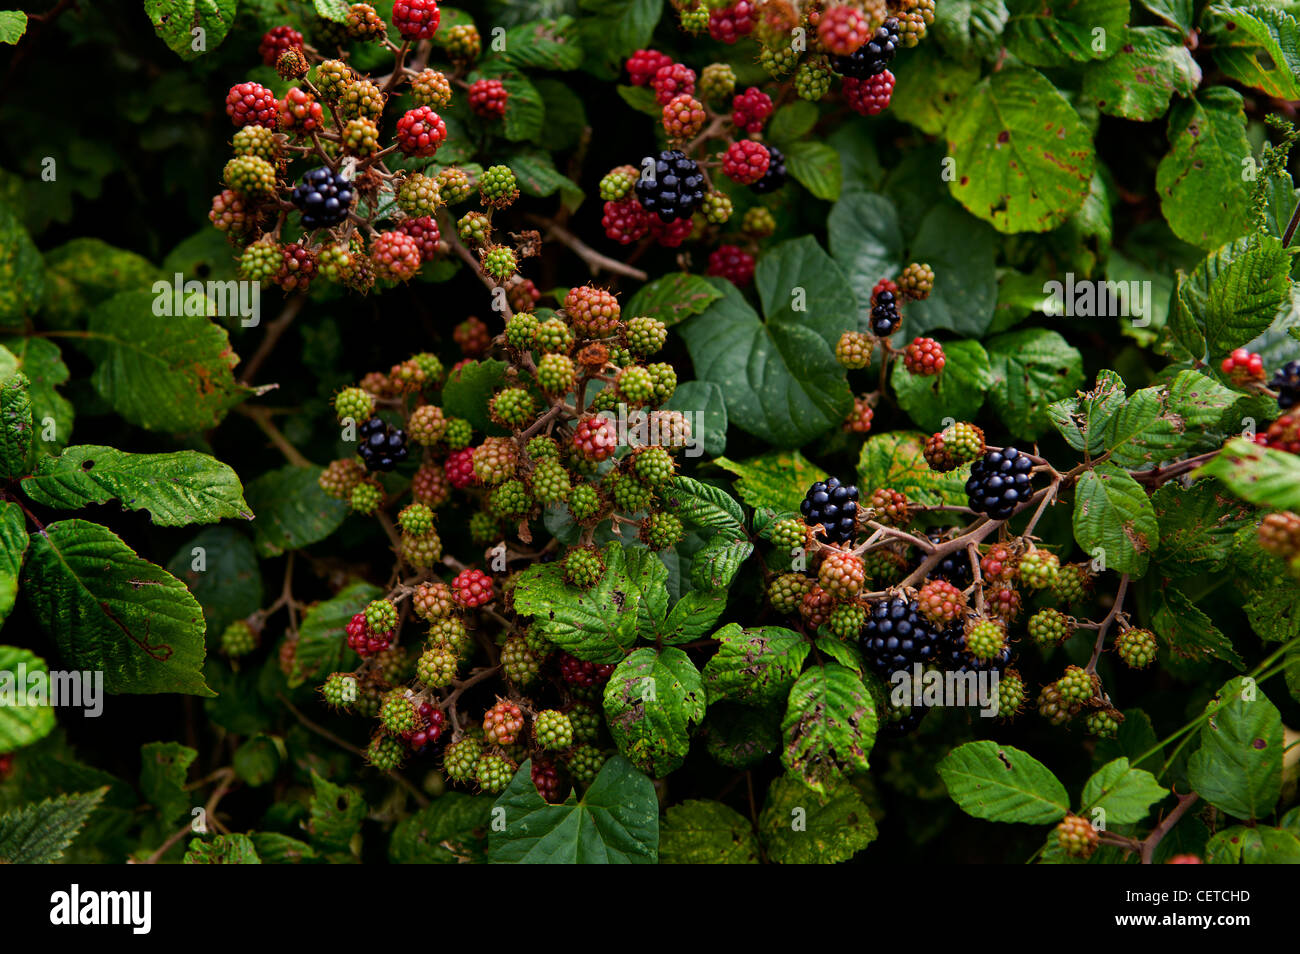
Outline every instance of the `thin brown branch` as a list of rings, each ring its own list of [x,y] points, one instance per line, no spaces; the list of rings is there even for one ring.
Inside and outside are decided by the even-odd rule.
[[[588,267],[593,276],[603,270],[644,282],[648,280],[647,273],[603,254],[593,249],[568,230],[554,221],[539,215],[529,214],[528,219],[546,228],[545,238],[554,238],[566,246],[581,258]]]
[[[301,310],[306,300],[304,295],[298,294],[288,300],[279,316],[267,326],[263,340],[245,366],[241,379],[243,384],[250,385],[262,365],[269,357],[275,346]]]
[[[1199,795],[1195,791],[1179,797],[1179,803],[1141,843],[1140,858],[1142,864],[1152,864],[1155,851],[1160,842],[1186,813],[1199,800]]]
[[[272,411],[265,407],[241,405],[236,407],[237,412],[253,421],[272,443],[293,466],[306,467],[313,466],[311,461],[298,450],[273,423],[271,419]]]

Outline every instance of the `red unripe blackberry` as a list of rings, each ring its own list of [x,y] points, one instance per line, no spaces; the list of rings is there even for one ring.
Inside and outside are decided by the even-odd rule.
[[[982,579],[989,583],[1007,582],[1014,581],[1017,575],[1017,561],[1009,548],[1005,545],[999,543],[989,547],[987,551],[981,558],[980,565]]]
[[[650,82],[655,93],[656,99],[660,106],[665,106],[679,95],[694,95],[695,89],[696,73],[684,64],[672,62],[658,69]]]
[[[678,140],[686,140],[694,136],[702,129],[707,118],[707,114],[703,105],[690,94],[681,94],[672,98],[662,109],[661,118],[662,124],[669,139]]]
[[[469,103],[472,111],[477,115],[486,119],[499,119],[505,115],[508,99],[508,92],[500,80],[480,79],[471,84],[468,94]]]
[[[736,127],[749,133],[757,133],[761,131],[764,124],[773,112],[773,102],[768,95],[756,87],[750,87],[733,99],[732,110],[732,119]]]
[[[614,334],[620,327],[621,310],[617,298],[607,290],[587,285],[572,288],[565,297],[564,308],[575,331],[581,336],[593,338],[603,338]]]
[[[396,140],[403,153],[414,157],[433,157],[447,136],[447,128],[445,122],[429,106],[420,106],[407,111],[398,121],[396,127]]]
[[[477,482],[473,466],[473,449],[468,447],[452,453],[448,456],[444,464],[445,475],[453,488],[462,489]]]
[[[603,461],[612,455],[617,446],[617,431],[612,421],[601,415],[590,415],[583,418],[578,422],[573,438],[573,450],[584,460],[595,462]]]
[[[843,423],[843,428],[846,432],[863,434],[870,433],[874,416],[874,410],[867,395],[859,395],[854,397],[854,406]]]
[[[440,25],[440,11],[436,0],[396,0],[393,6],[392,21],[394,26],[405,40],[422,40],[432,38]]]
[[[770,163],[770,153],[764,145],[754,140],[743,139],[731,143],[723,156],[722,167],[724,174],[737,183],[743,185],[750,185],[759,180],[766,174]]]
[[[733,4],[716,9],[710,9],[708,13],[708,30],[712,39],[730,45],[735,43],[743,36],[749,35],[754,29],[756,22],[756,4],[748,0],[737,0]]]
[[[632,85],[637,86],[643,86],[650,82],[661,68],[672,65],[673,61],[671,57],[664,53],[651,49],[642,49],[633,53],[626,62],[626,66]]]
[[[1268,514],[1262,521],[1257,534],[1259,544],[1267,552],[1284,559],[1288,559],[1300,553],[1300,515],[1289,511],[1281,511]]]
[[[1093,855],[1099,845],[1099,833],[1088,821],[1070,813],[1057,825],[1056,834],[1058,843],[1068,856],[1087,859]]]
[[[607,681],[615,668],[612,664],[598,664],[588,661],[579,659],[566,652],[561,652],[559,659],[560,674],[562,679],[569,684],[584,688],[588,688]]]
[[[321,128],[323,121],[322,107],[308,91],[295,87],[289,89],[279,107],[278,120],[280,129],[306,136]]]
[[[869,505],[876,511],[874,519],[883,524],[894,526],[903,526],[911,520],[910,504],[905,494],[888,488],[880,488],[873,492]]]
[[[706,274],[725,278],[738,287],[745,287],[752,283],[755,265],[754,257],[737,246],[724,244],[711,253]]]
[[[835,596],[818,585],[813,584],[804,595],[798,608],[800,614],[810,627],[815,628],[826,623],[835,606]]]
[[[290,49],[302,49],[304,42],[303,35],[289,25],[279,25],[266,32],[259,43],[259,54],[265,66],[275,66],[281,54]]]
[[[496,704],[485,713],[483,724],[484,735],[489,743],[504,746],[512,744],[523,728],[525,721],[521,709],[513,703],[500,699]]]
[[[864,12],[857,7],[845,5],[835,5],[823,10],[817,24],[818,39],[823,47],[832,54],[848,57],[871,38],[871,24]]]
[[[890,104],[895,83],[895,76],[888,70],[884,70],[878,74],[862,79],[848,77],[843,80],[843,90],[846,102],[856,112],[862,115],[876,115],[885,110]]]
[[[415,276],[423,262],[420,248],[415,239],[404,232],[393,230],[381,233],[372,243],[371,256],[376,275],[381,278],[397,281],[406,281]]]
[[[634,194],[619,201],[606,201],[603,206],[602,225],[608,238],[625,245],[637,241],[646,235],[650,227],[650,218]]]
[[[1018,617],[1021,607],[1021,597],[1015,588],[1006,584],[999,584],[986,589],[986,608],[988,613],[1008,623]]]
[[[908,371],[915,375],[926,376],[936,375],[941,372],[946,362],[942,345],[932,338],[917,337],[907,346],[904,356],[905,365]]]
[[[492,601],[493,597],[492,582],[490,577],[479,569],[468,569],[460,572],[452,581],[453,595],[458,604],[466,608],[476,608]]]
[[[1293,411],[1274,420],[1265,431],[1256,434],[1256,444],[1280,451],[1293,454],[1300,454],[1300,411]]]
[[[928,580],[919,591],[917,601],[923,615],[935,626],[944,627],[966,613],[967,600],[962,591],[945,579]]]
[[[273,130],[277,127],[279,105],[271,91],[258,83],[246,82],[234,86],[229,90],[226,100],[226,111],[235,126],[257,125]]]
[[[362,657],[370,656],[386,650],[389,646],[393,635],[391,631],[377,632],[373,631],[366,620],[366,614],[362,612],[354,615],[346,627],[347,640],[349,647]]]
[[[839,550],[831,550],[826,555],[819,568],[818,575],[819,585],[834,598],[845,600],[855,597],[862,588],[865,581],[865,573],[862,562],[857,556]]]
[[[548,759],[540,758],[534,758],[531,763],[530,774],[534,785],[539,795],[548,803],[557,803],[561,801],[560,780],[559,774],[555,764]]]

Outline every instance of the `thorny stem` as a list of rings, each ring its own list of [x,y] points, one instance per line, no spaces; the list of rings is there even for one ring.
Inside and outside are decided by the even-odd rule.
[[[1198,800],[1199,796],[1195,791],[1185,795],[1179,796],[1179,802],[1168,815],[1161,822],[1140,844],[1140,858],[1142,864],[1152,864],[1155,850],[1163,838]]]
[[[1123,574],[1120,579],[1113,606],[1098,627],[1098,633],[1091,658],[1084,670],[1089,673],[1094,673],[1099,659],[1104,646],[1107,633],[1111,625],[1120,614],[1129,583],[1129,574]]]

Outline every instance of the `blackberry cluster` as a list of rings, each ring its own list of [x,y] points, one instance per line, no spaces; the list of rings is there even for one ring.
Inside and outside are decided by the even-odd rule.
[[[924,663],[933,659],[940,647],[940,637],[922,614],[918,601],[899,596],[874,603],[859,640],[864,659],[873,670],[885,677],[894,672],[909,669],[916,662]]]
[[[664,150],[654,161],[654,176],[641,175],[633,188],[644,211],[657,214],[661,221],[666,223],[681,219],[689,219],[694,211],[704,200],[706,191],[704,178],[697,163],[679,150]]]
[[[901,323],[901,316],[898,307],[895,293],[889,290],[883,290],[874,296],[874,302],[870,314],[871,330],[874,335],[881,338],[887,338],[897,330]]]
[[[358,429],[359,441],[358,453],[369,470],[390,471],[407,458],[408,454],[405,432],[388,424],[378,417],[373,417]]]
[[[915,702],[911,707],[896,709],[889,709],[886,717],[879,723],[878,735],[889,738],[899,738],[909,734],[917,728],[929,711],[929,707]]]
[[[340,174],[322,166],[305,173],[301,182],[292,191],[291,200],[302,214],[302,223],[305,229],[330,228],[345,220],[352,205],[354,194],[352,183]]]
[[[1278,391],[1277,401],[1280,409],[1287,410],[1300,403],[1300,360],[1294,360],[1287,363],[1275,373],[1270,383],[1271,387]]]
[[[989,451],[972,465],[971,474],[965,486],[971,509],[988,515],[991,519],[1004,520],[1010,517],[1018,505],[1030,499],[1033,493],[1031,477],[1032,462],[1014,447],[1007,447],[1002,450]]]
[[[800,512],[809,528],[820,524],[826,529],[817,537],[824,542],[843,543],[852,539],[855,531],[859,491],[854,485],[844,485],[837,477],[831,477],[824,481],[817,481],[810,488],[800,506]]]
[[[856,79],[864,79],[883,73],[894,58],[899,42],[899,24],[897,19],[889,18],[877,30],[873,37],[853,53],[846,56],[834,56],[831,61],[834,69],[843,76]]]
[[[755,194],[766,194],[771,193],[782,187],[787,182],[788,174],[784,154],[774,146],[768,145],[769,161],[766,173],[749,187]]]

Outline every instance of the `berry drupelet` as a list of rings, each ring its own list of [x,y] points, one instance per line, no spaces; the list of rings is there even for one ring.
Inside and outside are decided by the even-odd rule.
[[[345,220],[353,203],[354,191],[351,182],[340,174],[322,166],[307,172],[300,183],[292,191],[291,200],[301,213],[303,227],[309,229],[332,227]]]
[[[1281,367],[1274,375],[1270,383],[1271,387],[1278,391],[1277,403],[1282,410],[1287,410],[1300,403],[1300,360],[1293,360]]]
[[[1014,512],[1018,505],[1030,499],[1033,493],[1031,477],[1032,461],[1014,447],[990,451],[972,465],[971,475],[965,486],[971,509],[997,520],[1007,520]]]
[[[873,670],[885,676],[893,672],[910,669],[914,663],[924,663],[934,658],[940,646],[939,635],[923,615],[918,602],[901,596],[873,603],[859,640],[864,659]]]
[[[407,458],[408,454],[405,432],[389,425],[380,418],[374,416],[358,429],[359,444],[358,453],[369,470],[390,471]]]
[[[849,541],[855,533],[859,491],[855,486],[845,485],[837,478],[831,477],[824,481],[817,481],[809,489],[799,509],[806,524],[811,527],[822,525],[825,530],[817,536],[824,542],[841,543]]]
[[[899,25],[897,19],[889,18],[876,31],[873,37],[854,52],[846,56],[833,56],[831,61],[834,69],[843,76],[855,79],[864,79],[883,73],[893,59],[899,44]]]
[[[750,189],[757,194],[766,194],[774,192],[783,186],[786,182],[788,175],[784,154],[777,148],[771,145],[767,146],[769,154],[769,162],[767,170],[763,177],[751,185]]]
[[[656,157],[647,157],[642,164],[643,171],[653,165],[654,175],[642,174],[633,188],[644,211],[657,214],[660,220],[666,223],[689,218],[705,197],[705,181],[697,163],[679,150],[665,150]]]

